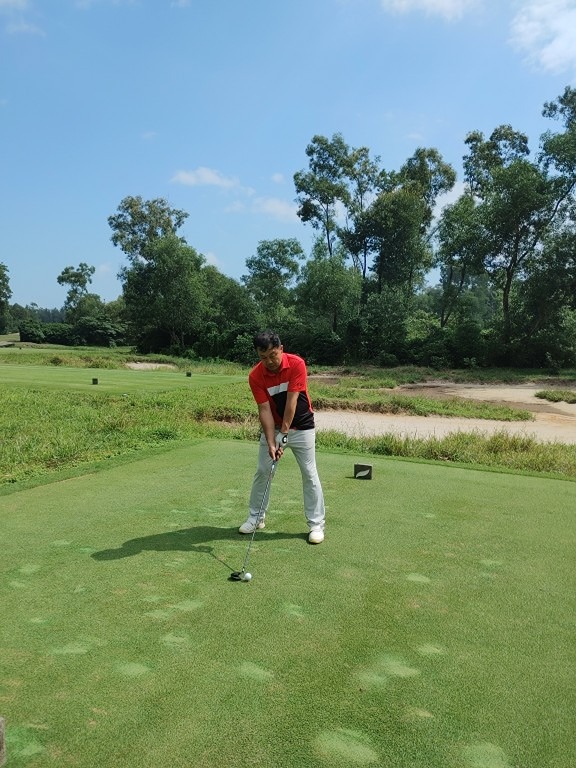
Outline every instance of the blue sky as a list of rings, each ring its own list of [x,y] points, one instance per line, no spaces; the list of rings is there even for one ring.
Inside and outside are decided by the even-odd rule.
[[[367,146],[387,170],[398,169],[417,147],[434,147],[454,166],[461,184],[465,134],[478,129],[489,135],[497,125],[508,123],[527,134],[535,151],[542,131],[560,126],[541,117],[542,106],[576,83],[576,0],[214,0],[0,0],[0,136],[3,152],[0,174],[0,261],[8,267],[13,302],[60,308],[67,292],[56,280],[63,268],[85,262],[97,268],[90,289],[109,302],[122,292],[116,275],[126,261],[123,253],[112,245],[107,221],[126,195],[163,199],[190,214],[180,234],[223,273],[238,280],[261,240],[296,237],[309,252],[314,232],[297,219],[293,173],[307,167],[306,148],[313,136],[340,133],[351,147]]]

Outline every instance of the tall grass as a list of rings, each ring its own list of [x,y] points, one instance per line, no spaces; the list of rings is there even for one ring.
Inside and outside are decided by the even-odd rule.
[[[249,387],[227,382],[223,376],[222,383],[207,387],[167,387],[165,391],[134,391],[124,394],[101,391],[90,392],[3,383],[0,405],[0,485],[176,441],[199,437],[257,438],[259,426]],[[328,369],[311,367],[310,390],[316,409],[353,409],[380,412],[496,419],[506,421],[531,419],[530,412],[457,398],[442,400],[394,393],[393,389],[403,383],[445,379],[449,381],[506,381],[520,383],[533,376],[533,372],[499,371],[438,372],[423,368],[392,368]],[[404,438],[389,434],[378,437],[351,438],[336,432],[318,433],[319,447],[368,455],[393,455],[550,473],[565,477],[576,477],[576,447],[511,436],[505,433],[490,437],[474,433],[456,433],[443,438]],[[248,368],[223,361],[192,361],[160,355],[139,356],[127,347],[111,349],[18,344],[13,347],[0,349],[0,380],[3,364],[79,368],[123,369],[130,362],[157,363],[200,374],[220,374],[247,375]],[[561,379],[542,378],[541,381],[576,383],[576,371],[563,371]],[[549,399],[560,393],[565,400],[568,391],[552,390]]]
[[[576,404],[576,391],[564,390],[545,390],[534,393],[536,397],[547,400],[551,402],[565,402],[569,404]]]
[[[186,439],[206,437],[223,437],[244,440],[258,438],[259,426],[249,389],[233,383],[224,383],[216,387],[182,388],[159,392],[134,392],[124,395],[95,392],[8,387],[3,390],[0,412],[0,484],[8,484],[49,473]],[[360,455],[391,455],[548,473],[576,479],[576,446],[547,443],[542,445],[529,437],[515,437],[504,433],[490,437],[474,433],[456,433],[443,438],[424,439],[386,435],[375,437],[351,438],[337,432],[319,432],[317,437],[319,448],[345,451]]]

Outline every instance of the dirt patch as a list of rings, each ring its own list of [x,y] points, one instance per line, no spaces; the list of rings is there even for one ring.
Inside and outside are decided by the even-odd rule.
[[[317,430],[334,430],[353,436],[375,436],[389,433],[404,437],[424,438],[435,437],[440,438],[455,432],[476,432],[488,435],[501,432],[530,437],[543,442],[558,442],[576,444],[576,404],[551,403],[535,397],[535,392],[556,387],[537,385],[476,385],[442,383],[406,385],[398,388],[397,392],[440,399],[463,398],[493,403],[530,411],[534,417],[534,421],[514,422],[434,416],[421,417],[417,416],[346,411],[315,411]],[[565,386],[556,389],[569,389]]]
[[[135,370],[158,370],[162,369],[173,370],[177,370],[177,366],[170,364],[159,363],[139,362],[128,362],[125,367]]]

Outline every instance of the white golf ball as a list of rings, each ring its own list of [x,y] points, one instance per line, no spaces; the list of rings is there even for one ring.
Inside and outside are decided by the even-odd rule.
[[[247,572],[245,574],[244,572],[243,579],[245,581],[251,581],[252,577],[251,573]]]

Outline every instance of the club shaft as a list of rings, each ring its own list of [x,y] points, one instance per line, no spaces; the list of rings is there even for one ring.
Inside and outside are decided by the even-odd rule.
[[[272,462],[272,464],[263,495],[258,515],[248,546],[241,573],[245,573],[248,565],[250,554],[256,531],[261,520],[264,509],[266,504],[271,482],[278,460],[277,459]]]

